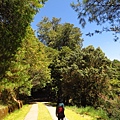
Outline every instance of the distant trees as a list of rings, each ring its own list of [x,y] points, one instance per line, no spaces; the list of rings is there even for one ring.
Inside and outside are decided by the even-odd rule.
[[[115,34],[120,33],[120,24],[119,26],[120,20],[120,11],[119,13],[120,7],[120,1],[118,0],[119,1],[109,0],[82,0],[82,2],[79,0],[78,0],[77,4],[72,3],[71,5],[74,10],[78,13],[78,18],[80,23],[84,28],[85,26],[87,22],[86,23],[87,19],[90,23],[94,22],[98,24],[96,25],[103,25],[103,28],[102,30],[97,30],[96,28],[95,33],[100,33],[104,31],[111,32],[113,32],[115,37],[115,41],[118,40],[118,36]],[[107,23],[107,28],[105,25],[104,27],[104,23]],[[89,33],[88,35],[93,35],[93,33]]]

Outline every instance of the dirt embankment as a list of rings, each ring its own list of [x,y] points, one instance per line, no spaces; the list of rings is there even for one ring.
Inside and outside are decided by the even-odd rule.
[[[16,110],[16,109],[20,109],[22,106],[22,101],[20,101],[20,102],[13,105],[12,104],[5,107],[0,107],[0,120],[4,120],[2,119],[8,114]]]
[[[0,120],[4,120],[3,119],[8,113],[8,107],[6,107],[2,108],[4,107],[0,108]]]

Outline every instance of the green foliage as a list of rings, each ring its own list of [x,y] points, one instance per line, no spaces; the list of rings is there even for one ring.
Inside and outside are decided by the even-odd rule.
[[[49,56],[49,59],[51,63],[49,67],[51,70],[51,77],[53,80],[51,84],[52,89],[57,95],[59,94],[58,91],[62,91],[59,89],[61,89],[60,85],[62,81],[62,71],[61,66],[66,66],[65,62],[67,61],[65,60],[61,62],[59,59],[61,59],[63,60],[66,55],[73,50],[77,49],[77,50],[81,49],[82,45],[82,41],[84,41],[80,38],[81,34],[79,28],[73,26],[75,25],[69,23],[61,24],[60,23],[60,19],[56,18],[53,18],[51,22],[46,16],[38,25],[39,30],[38,31],[38,37],[40,40],[40,41],[44,43],[47,47],[46,52],[48,58]],[[57,50],[52,50],[55,49]],[[59,63],[60,62],[62,63]]]
[[[120,33],[120,28],[119,21],[120,23],[119,16],[120,18],[119,9],[120,1],[108,0],[81,0],[84,2],[82,2],[79,0],[77,2],[77,4],[72,3],[71,5],[72,7],[78,14],[79,23],[83,26],[81,27],[85,27],[85,26],[87,23],[87,21],[91,23],[94,22],[98,25],[103,25],[103,29],[101,30],[95,30],[95,33],[101,33],[104,31],[111,32],[111,31],[113,32],[115,37],[115,41],[119,39],[117,35],[115,34]],[[94,33],[90,33],[90,32],[86,35],[92,36]],[[108,23],[106,28],[105,22],[106,23]]]
[[[22,1],[16,0],[1,0],[0,3],[0,38],[0,73],[0,78],[1,80],[4,76],[5,72],[9,66],[12,59],[18,48],[21,44],[23,38],[25,37],[26,33],[26,29],[30,24],[33,19],[34,15],[38,12],[39,8],[40,8],[43,6],[41,0],[20,0]]]
[[[26,61],[24,59],[25,52],[23,48],[19,48],[19,49],[14,56],[14,58],[11,62],[11,64],[10,64],[8,69],[5,73],[4,78],[0,80],[1,85],[0,88],[2,92],[2,98],[5,104],[7,104],[12,100],[13,102],[13,98],[19,97],[17,96],[20,94],[30,94],[31,82],[30,80],[29,82],[28,68],[30,67],[28,63],[26,63]]]
[[[20,99],[21,97],[22,96],[30,95],[31,91],[31,88],[36,86],[40,88],[45,86],[46,84],[46,83],[50,82],[50,71],[48,67],[49,63],[47,56],[45,53],[45,46],[41,43],[39,41],[35,36],[33,31],[30,26],[29,28],[28,26],[25,38],[22,41],[21,46],[18,50],[14,56],[14,59],[12,60],[10,65],[8,69],[5,74],[4,78],[0,81],[1,84],[0,89],[2,92],[2,100],[3,100],[5,104],[7,104],[11,101],[14,101],[14,97],[16,99]],[[21,98],[24,99],[23,97]]]
[[[120,80],[120,61],[116,60],[113,60],[112,63],[112,68],[113,68],[115,73],[114,74],[114,78]]]
[[[72,105],[83,106],[87,106],[89,105],[94,107],[97,108],[99,107],[105,110],[108,114],[111,119],[110,114],[111,114],[113,118],[117,118],[117,113],[119,113],[119,109],[115,109],[115,106],[119,106],[119,105],[118,101],[114,100],[116,99],[116,95],[114,94],[114,90],[112,86],[111,87],[112,80],[110,80],[111,65],[111,61],[107,58],[100,48],[95,49],[93,46],[88,46],[88,47],[81,50],[82,51],[78,50],[73,51],[68,47],[63,47],[56,58],[54,58],[53,62],[50,66],[52,70],[51,74],[53,79],[53,86],[58,94],[56,95],[65,97],[66,102],[72,104]],[[115,111],[117,111],[116,115]],[[111,108],[109,107],[112,106]]]
[[[65,98],[66,103],[69,103],[73,105],[82,106],[94,106],[92,107],[97,108],[99,107],[107,111],[108,115],[116,118],[117,114],[114,114],[115,106],[119,104],[116,100],[117,97],[115,93],[118,89],[118,81],[114,81],[110,79],[120,78],[119,77],[119,67],[116,65],[120,63],[110,61],[99,47],[96,50],[93,46],[89,46],[85,48],[81,49],[82,42],[80,38],[78,40],[78,35],[79,37],[81,36],[80,32],[75,32],[73,26],[73,25],[66,23],[68,24],[60,24],[60,19],[54,18],[53,18],[51,22],[48,18],[44,18],[38,25],[39,29],[38,32],[38,36],[41,41],[48,47],[47,51],[47,55],[50,56],[49,61],[50,59],[50,64],[49,68],[51,69],[51,75],[52,81],[49,85],[50,90],[55,94],[57,98],[61,96]],[[112,104],[114,102],[114,106],[109,109],[109,108]],[[117,108],[118,112],[119,114],[119,110]],[[55,49],[57,50],[52,50]]]
[[[90,46],[86,48],[85,48],[81,51],[77,49],[73,51],[68,47],[64,47],[59,51],[58,55],[53,61],[50,67],[51,67],[52,71],[51,74],[54,81],[54,86],[57,86],[58,90],[57,88],[58,96],[63,95],[67,100],[68,102],[68,99],[72,99],[72,104],[83,105],[81,106],[91,105],[95,107],[100,105],[101,103],[99,98],[101,98],[101,96],[99,95],[107,94],[108,89],[109,85],[108,78],[109,80],[108,74],[107,74],[109,70],[110,62],[105,56],[103,52],[98,48],[96,50],[92,47]]]
[[[32,80],[32,85],[35,86],[36,86],[36,85],[40,87],[41,86],[42,88],[42,86],[44,87],[46,83],[50,81],[50,71],[48,67],[49,65],[49,59],[47,59],[47,55],[45,51],[46,50],[45,46],[41,43],[39,41],[35,36],[33,30],[30,28],[28,28],[28,33],[23,43],[23,48],[24,48],[26,52],[25,51],[25,56],[24,58],[27,64],[28,63],[30,66],[29,70],[28,68],[28,73],[30,76],[30,80]]]
[[[26,115],[29,111],[31,107],[31,105],[25,105],[19,110],[17,110],[12,113],[7,115],[4,119],[5,120],[23,120],[24,119]]]
[[[60,23],[60,19],[56,18],[52,18],[51,22],[46,16],[40,23],[39,21],[38,28],[38,37],[43,43],[49,47],[53,47],[51,48],[59,50],[62,49],[63,46],[67,46],[71,49],[73,50],[77,48],[75,47],[79,47],[79,49],[82,45],[82,39],[79,37],[81,37],[81,33],[79,28],[75,27],[74,26],[74,25],[69,23],[61,24]]]
[[[111,120],[115,120],[113,119],[118,120],[119,120],[120,116],[120,104],[119,100],[120,98],[116,96],[115,95],[113,99],[109,99],[104,101],[104,106],[101,106],[101,108],[105,110],[107,113],[110,119]]]
[[[92,45],[82,49],[82,42],[80,29],[69,23],[60,24],[60,19],[54,18],[50,21],[46,16],[38,25],[38,35],[39,41],[35,36],[33,31],[30,26],[30,22],[31,22],[34,16],[42,5],[42,2],[37,0],[33,1],[25,0],[20,1],[16,0],[12,0],[9,2],[6,0],[0,2],[1,17],[0,22],[0,37],[1,41],[0,48],[1,53],[0,54],[0,87],[1,99],[5,104],[9,104],[14,103],[14,101],[20,98],[20,96],[30,95],[31,89],[37,90],[42,88],[49,90],[49,95],[52,95],[57,98],[57,97],[61,96],[65,98],[66,103],[79,106],[92,106],[95,108],[101,108],[105,110],[108,114],[111,119],[118,119],[120,111],[119,100],[118,96],[120,91],[119,89],[120,85],[120,74],[119,76],[120,70],[119,66],[120,62],[116,60],[110,61],[105,55],[100,48],[95,49]],[[87,107],[85,111],[95,111],[91,108]],[[82,2],[85,4],[91,2],[89,0]],[[100,109],[100,114],[104,116],[104,112]],[[84,20],[80,23],[85,25]]]
[[[21,48],[21,50],[19,50],[17,54],[16,54],[14,58],[15,58],[13,62],[12,60],[10,66],[8,69],[8,71],[6,71],[5,77],[3,79],[1,85],[5,86],[4,87],[3,89],[15,89],[20,87],[23,86],[26,88],[28,86],[25,86],[25,82],[26,84],[30,84],[28,80],[29,78],[28,72],[27,69],[29,68],[29,64],[25,63],[25,60],[23,60],[24,56],[24,54],[25,50],[24,52]]]
[[[77,113],[80,114],[80,115],[85,117],[86,116],[91,116],[92,118],[92,120],[102,119],[107,120],[109,120],[108,116],[106,112],[100,108],[101,109],[95,109],[92,107],[88,106],[84,108],[85,107],[81,107],[79,108],[75,106],[68,106],[65,108],[72,110]],[[89,117],[89,119],[90,119],[90,118]]]
[[[110,82],[111,86],[112,86],[112,90],[115,94],[120,95],[120,80],[116,79],[112,79]]]
[[[30,94],[31,82],[29,79],[28,69],[30,66],[25,60],[24,58],[25,54],[26,51],[21,47],[22,45],[23,39],[25,38],[26,34],[27,28],[30,24],[33,19],[34,16],[42,6],[42,2],[37,0],[31,0],[33,1],[25,0],[20,0],[22,1],[16,0],[10,0],[12,1],[6,0],[1,0],[0,3],[0,49],[0,85],[0,94],[2,91],[2,97],[1,99],[5,102],[3,103],[8,103],[15,98],[19,96],[16,95],[23,93],[21,94]]]
[[[65,67],[66,67],[66,61],[64,60],[65,56],[69,56],[69,55],[71,51],[72,50],[67,47],[64,47],[61,49],[62,50],[57,53],[59,54],[56,54],[56,58],[55,56],[52,62],[49,67],[51,68],[51,76],[53,80],[53,81],[52,85],[54,90],[56,91],[57,95],[57,97],[62,95],[63,94],[62,91],[62,84],[63,80],[62,73],[62,68]]]
[[[68,54],[66,51],[66,56],[60,54],[60,62],[61,68],[60,68],[62,72],[62,78],[64,82],[63,85],[63,89],[65,96],[69,96],[69,98],[71,98],[73,103],[71,104],[83,105],[81,106],[91,105],[95,107],[95,106],[99,106],[101,104],[100,102],[101,94],[106,94],[108,90],[109,83],[108,82],[108,78],[109,80],[107,73],[109,70],[109,65],[110,65],[109,61],[104,55],[100,49],[98,48],[95,50],[93,47],[89,46],[81,51],[81,52],[76,51],[72,52],[68,51]],[[62,60],[61,58],[62,56]],[[63,65],[64,63],[64,67]],[[73,91],[75,92],[72,92]]]

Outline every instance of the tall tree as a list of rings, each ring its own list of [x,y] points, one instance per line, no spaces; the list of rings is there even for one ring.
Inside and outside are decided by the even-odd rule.
[[[60,23],[60,19],[56,18],[54,18],[50,21],[46,16],[40,23],[39,21],[38,28],[38,37],[40,40],[41,41],[49,47],[51,47],[55,49],[60,50],[63,46],[67,46],[71,49],[73,50],[77,48],[77,47],[81,48],[82,44],[82,41],[84,41],[80,38],[82,34],[81,33],[79,28],[75,27],[74,26],[74,25],[69,23],[61,24]]]
[[[53,18],[51,22],[46,16],[38,25],[38,37],[42,43],[43,42],[47,47],[48,45],[49,51],[50,49],[51,48],[55,49],[51,51],[56,55],[53,55],[49,52],[47,52],[48,55],[52,57],[52,61],[49,67],[51,68],[51,76],[53,80],[52,83],[53,89],[54,87],[55,92],[57,92],[57,96],[61,91],[61,83],[62,79],[61,74],[62,74],[60,68],[61,68],[61,64],[57,63],[60,61],[61,57],[64,58],[65,52],[62,55],[62,51],[65,49],[69,51],[70,49],[70,51],[78,49],[80,50],[82,46],[82,41],[84,41],[80,38],[82,34],[81,33],[79,28],[73,26],[75,25],[68,23],[62,24],[60,23],[60,19],[56,18]],[[63,61],[62,64],[64,64]]]
[[[72,3],[71,5],[74,10],[78,13],[78,18],[80,23],[83,27],[85,26],[87,22],[86,21],[87,19],[90,23],[92,22],[96,22],[98,26],[99,25],[103,25],[102,24],[104,25],[104,23],[108,23],[109,26],[103,26],[103,29],[101,30],[95,30],[95,33],[101,33],[103,31],[113,32],[115,34],[115,40],[118,40],[118,36],[116,36],[117,33],[120,33],[120,18],[119,20],[120,16],[120,1],[118,0],[82,0],[82,2],[79,1],[81,0],[76,0],[79,2],[76,4]],[[88,35],[94,35],[90,33],[89,33]]]
[[[45,86],[49,81],[50,83],[50,71],[48,67],[49,63],[49,62],[45,53],[45,46],[41,43],[39,41],[35,36],[33,31],[31,27],[29,26],[27,29],[25,38],[22,40],[21,45],[18,50],[14,56],[14,58],[6,71],[3,79],[1,79],[0,84],[0,92],[2,92],[2,98],[3,102],[7,104],[9,102],[14,100],[14,99],[18,100],[21,95],[23,96],[30,95],[32,86],[33,87],[37,87],[36,86],[40,88]]]
[[[100,105],[100,98],[101,94],[103,97],[107,92],[109,81],[108,83],[109,77],[107,71],[109,71],[110,62],[105,56],[103,52],[98,47],[95,51],[94,47],[90,46],[86,48],[85,48],[81,51],[74,51],[69,57],[65,57],[60,63],[62,64],[64,59],[65,61],[66,59],[66,66],[61,68],[63,69],[62,74],[65,83],[64,85],[65,91],[65,95],[67,95],[68,94],[71,99],[72,99],[74,104],[80,105],[84,106],[89,105],[95,106]],[[75,92],[72,95],[72,91],[77,91]],[[106,83],[106,87],[105,85]]]
[[[32,84],[35,88],[36,86],[40,87],[44,87],[46,83],[50,81],[50,71],[48,67],[50,63],[46,53],[46,49],[45,45],[40,42],[35,36],[33,31],[32,28],[28,28],[27,36],[26,37],[22,45],[23,45],[23,49],[27,52],[25,52],[25,56],[24,58],[26,61],[30,66],[30,69],[29,67],[28,72],[30,76],[30,80],[32,81]]]
[[[34,16],[39,10],[43,5],[42,1],[47,1],[45,0],[0,0],[0,64],[0,79],[3,77],[6,70],[9,66],[11,59],[14,55],[20,45],[21,41],[25,36],[26,34],[26,30],[27,26],[29,26],[32,21]]]

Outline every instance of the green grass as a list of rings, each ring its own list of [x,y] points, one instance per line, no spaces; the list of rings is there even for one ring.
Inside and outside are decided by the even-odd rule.
[[[85,118],[76,113],[70,109],[65,109],[65,114],[66,118],[68,118],[70,120],[87,120]],[[91,120],[90,118],[89,120]]]
[[[81,108],[83,107],[79,108],[75,106],[66,106],[65,109],[65,116],[70,120],[109,120],[105,112],[101,109],[97,110],[91,107]],[[17,110],[14,112],[5,117],[4,120],[24,120],[24,119],[26,115],[29,111],[31,107],[31,105],[25,105],[19,110]],[[51,116],[45,105],[43,103],[39,102],[38,105],[39,110],[38,111],[38,119],[36,120],[52,120]]]
[[[12,113],[7,115],[4,119],[5,120],[24,120],[25,117],[29,111],[31,107],[31,105],[24,105],[21,109],[17,110]],[[38,111],[38,120],[52,120],[52,119],[47,109],[43,103],[38,103],[39,110]]]
[[[72,107],[66,107],[65,105],[65,114],[66,118],[68,118],[70,120],[92,120],[92,117],[90,116],[86,116],[84,117],[74,111],[72,110],[74,109],[69,109]],[[53,106],[54,107],[56,107],[56,103],[52,103],[50,102],[46,104]],[[42,119],[41,118],[41,120],[42,120]],[[49,120],[49,119],[48,118],[48,120]],[[50,120],[51,120],[51,119],[50,118]]]
[[[17,110],[12,113],[7,115],[4,119],[5,120],[24,120],[24,119],[26,115],[29,111],[31,107],[31,105],[24,105],[21,109]]]
[[[78,114],[85,118],[85,120],[100,120],[98,119],[104,120],[108,120],[109,119],[106,113],[101,109],[97,110],[92,107],[88,107],[82,108],[84,107],[79,108],[75,106],[68,107],[68,105],[66,108],[73,111]]]
[[[38,103],[38,109],[39,107],[38,116],[38,120],[52,120],[51,116],[49,112],[43,103]]]

